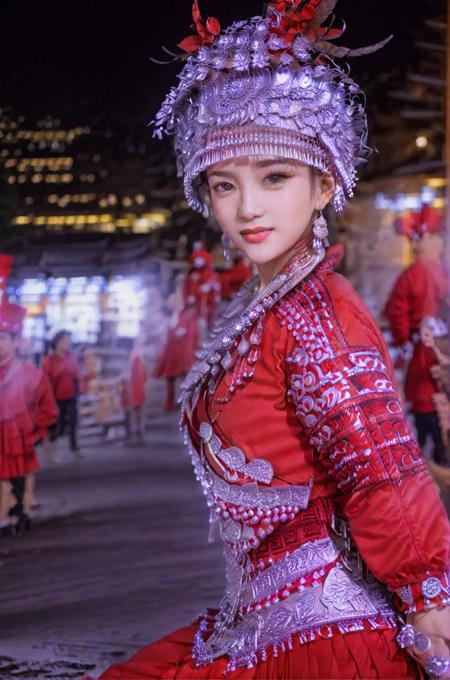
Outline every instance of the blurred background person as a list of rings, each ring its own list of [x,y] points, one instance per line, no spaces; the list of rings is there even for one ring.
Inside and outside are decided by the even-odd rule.
[[[0,498],[0,534],[20,533],[30,526],[30,519],[24,506],[26,476],[35,472],[39,467],[35,450],[36,443],[45,438],[47,428],[56,421],[58,413],[57,408],[49,383],[43,371],[30,362],[19,359],[18,350],[23,322],[27,310],[18,305],[8,303],[3,297],[0,306]],[[11,508],[11,491],[14,500]]]
[[[405,381],[405,399],[410,403],[415,422],[419,444],[423,451],[429,439],[433,442],[432,457],[435,463],[440,464],[447,463],[438,415],[433,397],[439,390],[437,383],[430,370],[437,361],[433,348],[425,345],[420,336],[420,324],[426,317],[445,318],[448,301],[448,279],[442,263],[444,248],[443,232],[444,228],[444,221],[441,213],[424,205],[419,213],[414,213],[405,219],[396,220],[396,231],[411,238],[416,257],[413,264],[398,277],[385,308],[385,316],[389,320],[395,344],[402,348],[405,359],[410,359],[407,367]]]
[[[176,291],[166,299],[166,308],[170,314],[170,318],[166,340],[154,370],[154,378],[165,378],[167,387],[164,409],[167,412],[174,410],[176,406],[175,394],[176,390],[176,381],[184,376],[190,369],[195,359],[195,353],[198,348],[200,340],[200,332],[196,305],[189,295],[185,302],[182,288],[179,284]]]
[[[50,435],[50,442],[52,443],[64,434],[67,425],[69,435],[70,449],[72,453],[79,455],[79,449],[77,437],[77,430],[78,416],[77,403],[80,390],[80,373],[79,364],[71,349],[71,341],[70,332],[61,329],[54,337],[51,344],[52,352],[44,358],[43,368],[49,379],[59,410],[59,417],[57,423],[52,429]],[[53,448],[49,447],[49,453],[53,454]]]
[[[133,445],[141,445],[143,441],[143,437],[145,428],[145,407],[147,399],[147,394],[146,387],[148,379],[148,371],[146,361],[144,354],[144,341],[141,335],[135,339],[129,358],[128,374],[124,382],[124,387],[123,404],[126,415],[127,429],[130,436],[130,443]]]
[[[449,459],[450,405],[450,382],[449,378],[450,356],[450,348],[448,326],[442,319],[427,316],[422,322],[420,328],[420,335],[421,341],[430,354],[434,356],[434,362],[430,359],[429,363],[433,365],[428,369],[437,387],[436,392],[431,396],[437,415],[444,454],[444,465],[436,462],[432,459],[427,461],[431,473],[436,482],[441,493],[448,492],[450,485],[450,468],[447,467]]]
[[[236,292],[252,277],[253,273],[249,264],[245,257],[240,253],[232,253],[230,257],[228,266],[220,274],[221,294],[222,300],[227,301],[231,299]]]
[[[219,277],[214,268],[214,258],[211,252],[206,249],[201,241],[194,242],[192,253],[189,257],[190,268],[185,280],[184,287],[184,298],[188,304],[194,306],[199,319],[202,336],[207,334],[215,318],[221,298]]]

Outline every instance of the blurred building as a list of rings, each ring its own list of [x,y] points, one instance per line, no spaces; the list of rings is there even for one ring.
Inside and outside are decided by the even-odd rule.
[[[75,342],[116,346],[126,344],[143,331],[148,338],[161,333],[161,299],[169,292],[176,273],[187,266],[185,261],[190,242],[199,237],[203,222],[192,218],[186,206],[174,168],[174,162],[164,145],[153,141],[149,128],[134,121],[117,118],[91,125],[68,123],[49,115],[33,122],[4,107],[0,112],[0,247],[16,257],[7,295],[25,306],[28,311],[24,332],[36,354],[42,353],[47,341],[61,328],[70,329]]]
[[[34,122],[13,114],[11,110],[3,108],[0,112],[0,172],[15,198],[15,212],[11,220],[12,226],[22,229],[59,232],[63,231],[112,233],[121,231],[138,234],[145,234],[168,224],[172,210],[179,199],[179,193],[170,164],[161,156],[161,150],[152,143],[151,134],[133,138],[129,130],[116,123],[108,129],[97,129],[88,125],[64,125],[61,120],[49,116]]]

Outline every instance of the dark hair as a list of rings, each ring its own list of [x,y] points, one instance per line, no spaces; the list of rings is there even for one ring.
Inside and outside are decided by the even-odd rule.
[[[56,333],[51,342],[51,346],[53,350],[55,350],[60,342],[62,340],[66,337],[70,337],[70,332],[65,330],[61,330]]]

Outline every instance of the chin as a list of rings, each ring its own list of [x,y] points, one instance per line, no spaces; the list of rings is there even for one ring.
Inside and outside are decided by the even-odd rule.
[[[263,245],[251,246],[246,245],[246,247],[240,249],[248,259],[256,265],[265,265],[284,256],[289,252],[291,248],[287,246],[286,248],[275,248]]]

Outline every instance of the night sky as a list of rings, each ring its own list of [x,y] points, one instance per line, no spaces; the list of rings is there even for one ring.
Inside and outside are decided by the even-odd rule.
[[[154,114],[164,93],[174,81],[180,65],[159,66],[152,63],[150,57],[165,59],[160,46],[176,49],[177,42],[191,33],[191,0],[148,0],[144,2],[118,2],[71,0],[2,0],[2,15],[0,35],[2,85],[0,104],[12,104],[17,113],[29,117],[49,113],[81,122],[117,116],[145,124]],[[376,82],[379,74],[394,69],[400,73],[416,60],[411,34],[419,31],[423,18],[439,15],[445,8],[445,0],[339,0],[337,16],[346,20],[349,29],[340,43],[356,47],[378,41],[391,33],[395,33],[395,40],[380,54],[353,61],[353,74],[363,82]],[[201,0],[200,5],[204,16],[216,16],[225,27],[234,19],[247,18],[261,12],[263,0]]]

